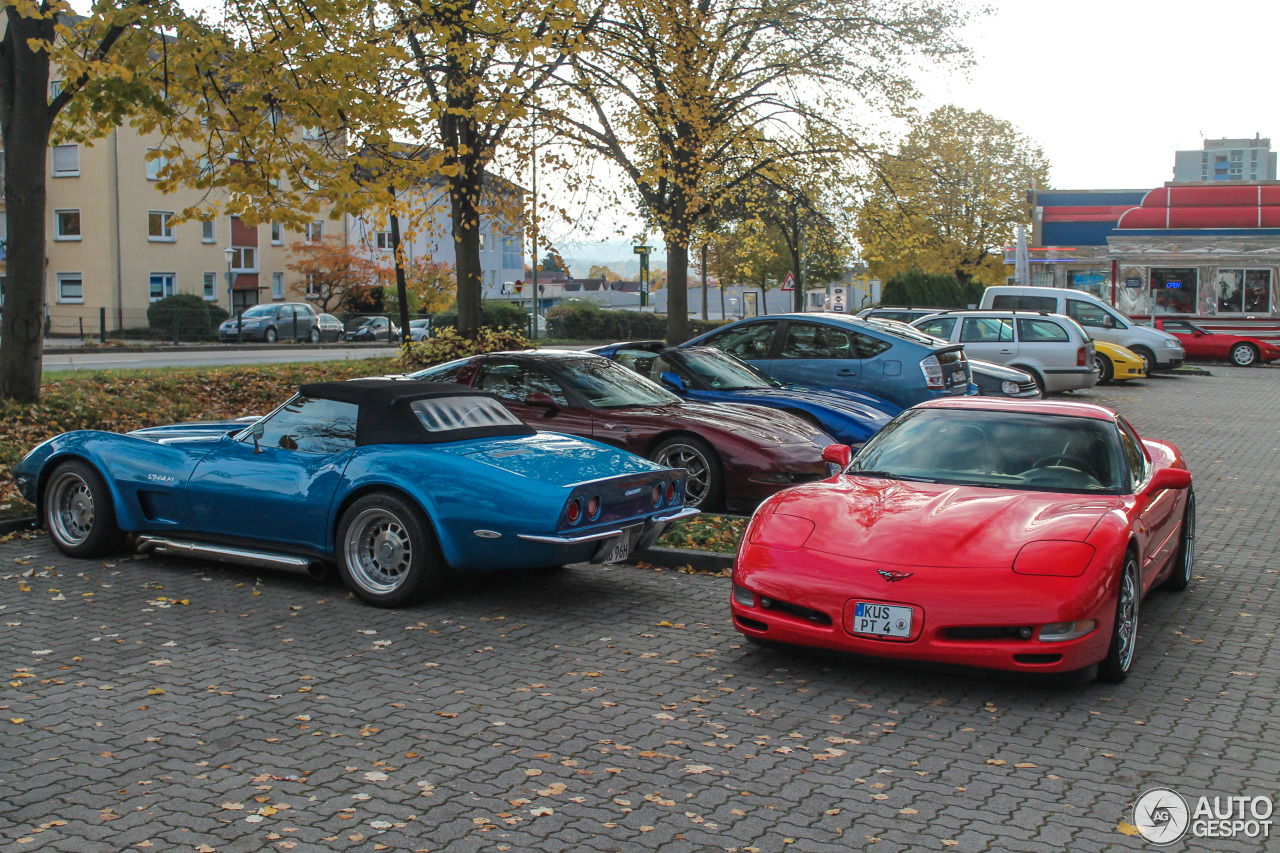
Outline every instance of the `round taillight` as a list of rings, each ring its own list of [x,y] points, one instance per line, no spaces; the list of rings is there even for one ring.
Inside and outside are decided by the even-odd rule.
[[[674,481],[667,485],[665,497],[667,503],[674,503],[676,496],[676,485]]]
[[[586,507],[586,514],[589,519],[594,519],[598,517],[601,507],[601,501],[599,496],[597,495],[588,500]]]
[[[582,513],[582,503],[580,499],[576,498],[568,505],[567,517],[570,524],[575,524],[580,521]]]
[[[651,497],[654,506],[658,506],[661,504],[663,495],[663,486],[661,481],[653,486]]]

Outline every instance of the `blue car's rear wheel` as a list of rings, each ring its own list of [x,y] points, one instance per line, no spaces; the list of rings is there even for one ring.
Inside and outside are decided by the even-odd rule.
[[[358,597],[375,606],[394,607],[413,603],[439,589],[448,578],[448,570],[429,522],[418,508],[396,494],[374,493],[356,500],[344,513],[337,531],[338,566],[343,580]]]
[[[43,514],[48,531],[56,546],[65,553],[74,557],[92,557],[112,552],[122,544],[123,536],[117,524],[111,495],[101,475],[91,466],[79,460],[70,460],[59,465],[52,473],[44,489]]]

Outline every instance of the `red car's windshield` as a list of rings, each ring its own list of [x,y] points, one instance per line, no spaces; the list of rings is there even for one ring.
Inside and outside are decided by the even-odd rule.
[[[856,457],[846,473],[953,484],[987,486],[995,488],[1120,493],[1128,480],[1114,423],[1086,418],[1028,413],[942,409],[918,409],[902,415],[879,432]]]
[[[581,394],[592,408],[619,408],[623,407],[664,405],[680,402],[679,398],[665,390],[660,386],[604,357],[585,359],[567,359],[556,364],[555,369],[558,378]]]

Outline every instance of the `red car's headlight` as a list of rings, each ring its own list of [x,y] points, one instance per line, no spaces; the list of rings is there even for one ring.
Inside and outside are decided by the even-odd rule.
[[[749,540],[754,544],[781,550],[795,550],[801,548],[812,534],[815,528],[814,523],[808,519],[783,513],[772,513],[759,519],[753,524]]]
[[[1027,575],[1073,577],[1082,575],[1095,554],[1094,547],[1086,543],[1067,541],[1046,540],[1027,544],[1019,552],[1015,560],[1013,568],[1014,572]]]

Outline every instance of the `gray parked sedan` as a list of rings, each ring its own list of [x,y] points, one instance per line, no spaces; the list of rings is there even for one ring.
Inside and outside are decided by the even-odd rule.
[[[317,326],[317,311],[308,303],[285,302],[255,305],[246,309],[239,317],[231,317],[219,326],[218,337],[221,342],[234,342],[238,340],[274,343],[281,339],[316,342],[320,341],[320,332]]]

